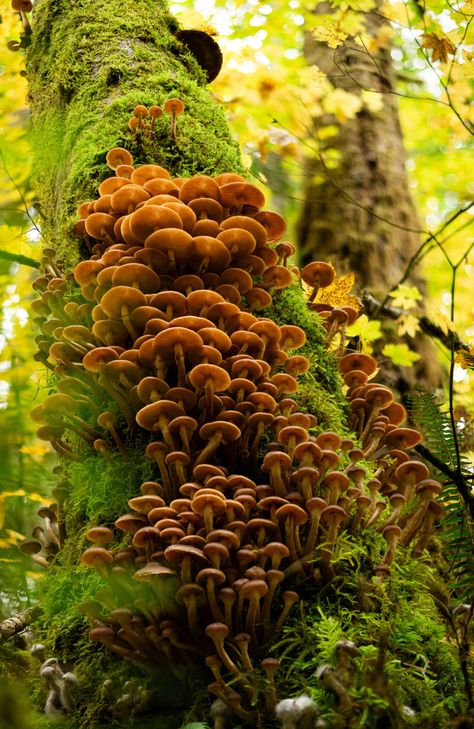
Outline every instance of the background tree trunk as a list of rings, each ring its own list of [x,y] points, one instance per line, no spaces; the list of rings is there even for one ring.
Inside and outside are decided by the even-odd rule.
[[[302,264],[318,259],[331,260],[337,267],[338,273],[353,271],[359,290],[367,289],[378,298],[383,298],[398,282],[420,243],[420,226],[408,182],[405,165],[405,154],[395,91],[396,80],[389,47],[382,47],[374,56],[349,40],[335,50],[318,41],[308,32],[305,37],[304,53],[309,65],[315,65],[324,72],[334,88],[358,95],[365,89],[382,94],[382,108],[375,113],[364,105],[354,118],[342,123],[331,113],[313,118],[314,134],[319,140],[321,159],[315,158],[306,160],[304,202],[297,226],[297,236]],[[420,335],[415,347],[422,357],[412,370],[394,368],[384,374],[402,392],[421,378],[427,388],[432,389],[440,384],[440,372],[430,343]],[[372,37],[376,36],[385,21],[375,13],[367,14],[367,33]],[[336,150],[339,165],[327,170],[323,161],[328,149]],[[326,138],[318,133],[329,125],[334,126],[338,132]],[[416,274],[408,281],[423,289],[423,280]]]

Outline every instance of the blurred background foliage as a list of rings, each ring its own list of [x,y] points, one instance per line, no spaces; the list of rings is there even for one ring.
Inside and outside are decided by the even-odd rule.
[[[437,395],[448,399],[450,360],[457,424],[467,458],[474,461],[473,408],[474,375],[469,370],[474,354],[473,288],[474,280],[474,208],[468,209],[443,231],[443,225],[458,209],[467,208],[473,199],[472,148],[474,109],[471,104],[474,75],[472,25],[474,14],[473,0],[451,3],[446,0],[377,3],[372,0],[331,0],[318,15],[297,0],[172,0],[171,8],[184,28],[198,28],[214,35],[224,54],[223,70],[210,87],[213,97],[225,108],[233,133],[242,145],[247,166],[266,191],[268,207],[279,210],[289,221],[288,235],[291,241],[304,193],[304,157],[320,153],[312,131],[311,117],[330,111],[341,124],[355,116],[364,104],[376,113],[379,94],[364,90],[359,97],[335,89],[325,74],[305,65],[303,53],[304,33],[310,33],[336,50],[348,36],[368,54],[389,45],[398,80],[399,106],[408,161],[407,166],[420,221],[420,243],[434,231],[442,231],[425,246],[419,258],[430,287],[427,297],[402,288],[391,297],[407,313],[400,323],[416,339],[419,316],[424,312],[447,333],[454,328],[467,348],[455,357],[438,342],[439,356],[446,369],[445,392]],[[7,0],[0,0],[0,173],[3,187],[0,204],[0,504],[0,619],[33,600],[40,575],[17,549],[18,542],[30,535],[39,503],[47,503],[53,481],[54,460],[44,444],[37,440],[28,412],[49,392],[45,372],[34,360],[36,334],[28,306],[35,296],[31,286],[36,274],[34,263],[41,257],[41,218],[36,207],[31,172],[26,80],[22,74],[22,53],[8,50],[7,43],[19,39],[20,25]],[[369,10],[388,18],[376,38],[365,35],[365,15]],[[384,336],[378,324],[365,336],[365,346],[371,347],[371,336]],[[325,151],[328,169],[338,165],[337,157]],[[402,366],[410,366],[410,356],[402,357]],[[323,132],[329,139],[333,131],[329,125]],[[456,267],[456,284],[453,288],[453,263]]]

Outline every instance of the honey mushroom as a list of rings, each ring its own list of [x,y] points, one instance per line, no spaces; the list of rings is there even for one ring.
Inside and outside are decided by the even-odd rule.
[[[348,531],[362,539],[366,529],[380,531],[388,546],[375,570],[377,581],[388,579],[397,550],[414,541],[413,554],[422,554],[439,512],[435,498],[439,485],[404,452],[417,443],[419,434],[403,426],[406,414],[388,389],[371,381],[378,367],[373,357],[357,352],[343,354],[345,326],[355,311],[316,304],[319,289],[334,281],[334,268],[320,261],[302,270],[302,281],[311,288],[308,305],[325,317],[329,339],[340,332],[337,356],[359,442],[322,428],[298,401],[298,379],[314,367],[307,355],[305,331],[299,326],[274,323],[271,308],[288,286],[297,285],[298,271],[288,263],[295,248],[282,238],[286,224],[279,214],[263,210],[264,194],[237,174],[176,178],[156,164],[136,165],[128,151],[118,147],[107,153],[107,165],[116,173],[99,185],[99,198],[80,205],[81,229],[92,258],[77,265],[73,275],[87,302],[81,313],[76,301],[63,302],[66,289],[56,262],[46,255],[36,311],[43,330],[37,346],[64,382],[65,392],[85,409],[97,398],[104,406],[91,407],[101,432],[72,420],[73,406],[41,431],[65,459],[78,460],[77,443],[64,439],[67,422],[81,431],[90,446],[113,464],[115,446],[127,458],[134,434],[157,470],[128,503],[133,513],[120,516],[114,524],[130,543],[124,550],[109,549],[115,533],[106,526],[89,530],[93,544],[82,561],[100,572],[108,585],[103,604],[88,611],[97,624],[90,636],[118,654],[147,666],[165,659],[174,671],[191,660],[182,636],[189,630],[195,643],[195,657],[203,655],[216,680],[210,687],[243,720],[255,720],[252,701],[259,711],[275,707],[274,673],[279,663],[269,657],[260,663],[261,645],[281,630],[292,607],[301,598],[284,583],[298,574],[325,586],[337,574],[336,551],[340,532]],[[159,110],[137,106],[132,127],[144,135],[156,133]],[[43,566],[50,563],[39,537],[27,548]],[[174,143],[179,105],[168,104]],[[362,458],[374,462],[374,469],[359,463]],[[239,472],[254,474],[255,482]],[[236,690],[226,684],[229,674]],[[127,609],[116,605],[126,599]]]

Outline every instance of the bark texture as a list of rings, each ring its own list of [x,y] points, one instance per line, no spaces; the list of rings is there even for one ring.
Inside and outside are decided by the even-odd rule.
[[[307,174],[311,180],[316,176],[320,183],[310,182],[305,195],[306,200],[298,226],[298,235],[302,260],[306,263],[314,259],[315,254],[333,258],[346,271],[356,271],[359,285],[381,295],[398,280],[419,243],[419,235],[404,228],[419,229],[416,211],[409,190],[405,166],[405,155],[398,113],[394,74],[389,49],[381,49],[375,58],[350,42],[334,50],[314,40],[312,34],[306,34],[305,55],[308,63],[320,67],[335,88],[358,95],[362,89],[369,89],[383,94],[383,108],[375,113],[364,107],[355,118],[342,124],[332,115],[327,114],[314,119],[315,134],[328,125],[335,125],[338,133],[321,141],[322,156],[329,147],[337,151],[341,163],[334,169],[326,170],[318,159],[307,161]],[[374,36],[382,23],[376,16],[368,16],[368,33]]]
[[[420,243],[419,234],[415,232],[420,226],[409,187],[405,164],[405,154],[395,91],[396,80],[389,47],[382,48],[374,56],[349,41],[335,50],[315,41],[311,33],[306,33],[305,54],[308,64],[315,65],[325,73],[335,88],[358,95],[366,89],[382,94],[383,105],[380,111],[374,113],[365,107],[351,120],[341,124],[332,113],[313,119],[316,137],[321,129],[330,125],[337,129],[336,135],[320,140],[321,155],[323,160],[328,149],[336,150],[340,165],[333,169],[327,169],[321,159],[309,159],[306,163],[306,177],[309,181],[304,194],[305,202],[296,228],[302,264],[318,258],[332,260],[340,273],[351,271],[355,273],[359,290],[367,289],[378,298],[382,298],[397,284]],[[429,389],[440,385],[440,372],[431,344],[420,335],[415,345],[422,358],[412,369],[388,368],[384,376],[402,393],[421,378]],[[375,37],[384,21],[374,13],[367,17],[367,33]],[[410,280],[423,290],[423,280],[416,276]],[[393,331],[393,339],[400,340]]]

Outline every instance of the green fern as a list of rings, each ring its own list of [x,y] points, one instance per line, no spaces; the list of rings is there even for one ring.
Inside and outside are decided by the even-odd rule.
[[[474,597],[474,529],[465,504],[455,483],[443,474],[438,474],[444,485],[440,497],[445,510],[442,536],[446,543],[447,555],[454,579],[450,587],[456,590],[461,601],[468,601]],[[452,470],[471,475],[468,469],[469,463],[461,454],[459,463],[453,430],[447,413],[442,410],[434,395],[415,390],[409,397],[409,407],[414,421],[423,434],[426,446],[435,456]]]

